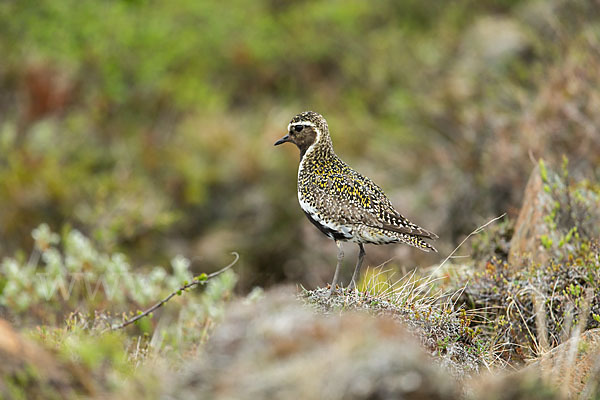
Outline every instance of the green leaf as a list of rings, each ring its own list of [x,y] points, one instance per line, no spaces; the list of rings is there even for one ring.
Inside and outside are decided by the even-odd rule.
[[[202,273],[194,278],[196,279],[194,280],[201,282],[203,282],[207,280],[208,278],[206,273]]]
[[[540,159],[539,162],[540,175],[542,179],[543,182],[548,182],[548,173],[544,162],[543,159]]]
[[[540,238],[542,245],[547,249],[551,248],[553,243],[552,239],[550,238],[546,235],[541,235]]]

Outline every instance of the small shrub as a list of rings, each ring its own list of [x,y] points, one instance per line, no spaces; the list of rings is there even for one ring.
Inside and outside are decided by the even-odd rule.
[[[564,159],[561,173],[557,174],[548,166],[540,161],[540,174],[544,187],[543,200],[539,204],[546,216],[536,223],[545,225],[537,239],[539,246],[535,251],[539,253],[533,260],[503,257],[495,256],[494,241],[481,242],[480,252],[490,255],[489,259],[476,261],[475,273],[463,277],[454,285],[458,287],[467,284],[461,298],[470,310],[478,309],[485,320],[479,321],[485,336],[489,336],[504,359],[518,362],[538,355],[545,350],[542,344],[546,342],[553,347],[565,341],[574,327],[581,324],[583,329],[599,327],[600,295],[597,290],[600,283],[600,258],[597,239],[600,234],[600,186],[584,179],[574,182],[569,179],[568,162]]]

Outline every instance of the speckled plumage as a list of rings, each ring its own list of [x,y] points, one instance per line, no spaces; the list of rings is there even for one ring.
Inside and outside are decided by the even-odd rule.
[[[310,220],[332,239],[344,240],[360,243],[382,244],[402,242],[426,251],[435,250],[424,238],[435,239],[436,235],[410,222],[394,209],[393,205],[379,186],[350,167],[335,154],[325,119],[317,113],[305,112],[293,118],[289,126],[305,121],[313,123],[320,132],[318,140],[302,155],[298,175],[298,196],[302,209]]]
[[[293,142],[299,147],[301,156],[298,174],[298,197],[301,207],[310,221],[329,237],[337,241],[349,241],[358,243],[363,253],[363,244],[373,244],[404,243],[418,248],[424,251],[437,250],[424,239],[434,239],[438,236],[409,221],[396,210],[381,188],[368,178],[362,175],[350,167],[335,154],[326,120],[318,113],[308,111],[297,115],[289,122],[287,135],[275,144]],[[358,271],[362,260],[359,258]]]

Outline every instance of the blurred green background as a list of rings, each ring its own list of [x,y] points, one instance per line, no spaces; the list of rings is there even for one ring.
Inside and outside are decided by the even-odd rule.
[[[238,290],[285,281],[314,286],[330,281],[335,260],[335,245],[310,225],[299,208],[296,195],[297,150],[290,145],[273,149],[272,143],[284,134],[290,118],[305,109],[320,112],[327,118],[338,155],[381,185],[404,215],[441,236],[437,243],[442,258],[467,234],[487,220],[506,211],[515,216],[528,175],[539,156],[557,164],[566,155],[575,174],[600,177],[600,1],[562,0],[361,1],[205,0],[152,1],[148,0],[3,0],[0,5],[0,258],[32,249],[31,229],[46,221],[54,231],[74,227],[93,239],[104,252],[124,251],[138,269],[168,262],[179,253],[193,260],[192,270],[209,272],[229,263],[232,250],[240,253]],[[439,262],[440,255],[426,255],[403,246],[367,247],[367,264],[374,266],[391,258],[396,265],[407,268]],[[346,245],[349,265],[353,263],[354,245]]]

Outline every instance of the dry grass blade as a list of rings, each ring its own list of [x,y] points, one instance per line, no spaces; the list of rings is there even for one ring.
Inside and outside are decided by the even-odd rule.
[[[503,213],[503,214],[492,219],[487,222],[483,225],[480,226],[466,236],[456,248],[444,259],[440,265],[433,270],[429,276],[430,278],[436,275],[447,262],[448,260],[452,258],[455,254],[469,238],[482,232],[486,227],[504,217],[507,213]]]

